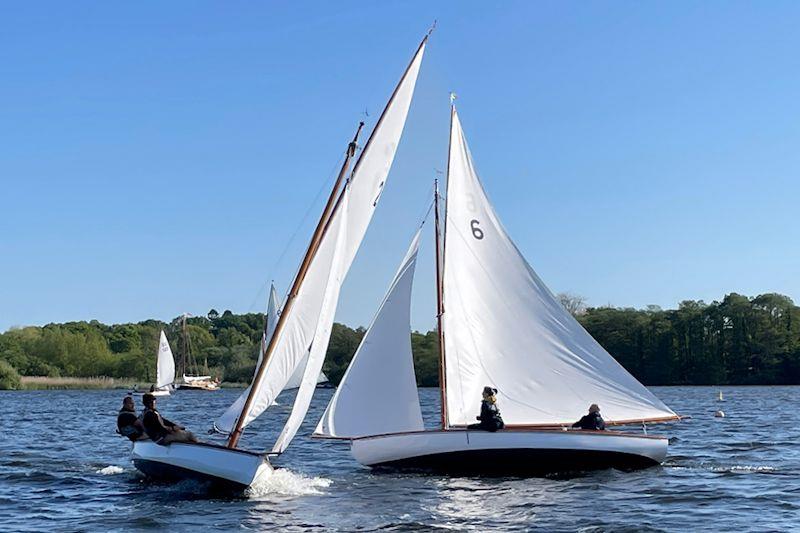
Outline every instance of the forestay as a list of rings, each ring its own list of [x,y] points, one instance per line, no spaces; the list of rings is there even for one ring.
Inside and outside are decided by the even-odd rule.
[[[265,332],[264,330],[259,347],[257,362],[255,367],[254,376],[258,369],[261,364],[268,340],[274,333],[279,314],[279,301],[275,287],[271,284],[267,311]],[[230,433],[235,426],[236,421],[241,412],[251,387],[249,385],[236,400],[214,423],[214,430],[224,433]]]
[[[164,331],[162,329],[160,336],[159,348],[157,358],[157,371],[156,388],[164,387],[173,383],[175,379],[175,368],[174,357]]]
[[[474,167],[457,114],[453,107],[449,158],[444,263],[444,326],[446,369],[446,399],[449,425],[457,426],[473,423],[480,410],[481,391],[486,385],[498,388],[498,403],[507,425],[565,424],[577,420],[593,402],[599,404],[604,418],[610,422],[660,420],[678,417],[612,358],[565,309],[528,264],[507,234],[487,198]]]
[[[410,337],[410,303],[420,235],[418,230],[402,262],[372,323],[365,334],[341,382],[316,428],[316,434],[332,437],[352,438],[370,435],[422,430],[423,424],[415,377]]]

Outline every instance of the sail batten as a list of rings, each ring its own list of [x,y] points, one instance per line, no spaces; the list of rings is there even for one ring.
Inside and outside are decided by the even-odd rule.
[[[527,262],[508,235],[490,203],[475,169],[457,113],[453,107],[449,158],[444,261],[444,320],[448,418],[453,427],[470,424],[479,410],[480,394],[485,385],[499,389],[498,399],[504,419],[509,426],[560,425],[576,420],[593,402],[600,405],[605,419],[611,422],[676,418],[675,414],[613,359],[564,308]]]

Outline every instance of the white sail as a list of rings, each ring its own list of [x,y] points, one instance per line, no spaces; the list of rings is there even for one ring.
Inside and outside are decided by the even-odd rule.
[[[249,410],[244,417],[245,425],[260,415],[283,389],[300,361],[312,347],[311,342],[318,329],[328,282],[328,275],[333,267],[339,230],[333,227],[335,222],[346,218],[347,227],[342,232],[345,239],[341,257],[341,276],[345,277],[363,239],[379,200],[405,124],[425,47],[424,40],[404,74],[362,153],[347,184],[348,207],[346,217],[334,216],[314,258],[270,358]],[[312,354],[306,369],[317,365]],[[304,396],[302,383],[297,397]]]
[[[284,388],[284,390],[290,390],[299,388],[309,359],[309,354],[307,354],[300,362]],[[324,372],[320,372],[317,377],[316,384],[320,384],[328,382],[328,379]]]
[[[576,421],[592,403],[598,403],[607,422],[671,419],[677,416],[611,357],[565,309],[528,264],[507,234],[489,202],[475,170],[456,112],[453,107],[448,176],[444,263],[444,324],[447,412],[449,424],[457,426],[473,423],[480,410],[481,391],[485,385],[499,389],[498,404],[507,425],[563,424]]]
[[[331,270],[336,268],[336,259],[341,260],[341,244],[338,238],[343,216],[334,216],[326,234],[320,244],[316,254],[309,267],[304,281],[295,298],[292,309],[276,339],[272,355],[266,362],[262,380],[257,385],[249,411],[243,419],[243,427],[247,425],[273,403],[310,347],[321,315]]]
[[[346,186],[348,202],[346,227],[343,232],[344,244],[340,274],[343,281],[360,246],[381,196],[404,128],[426,44],[424,39],[396,88],[363,151]],[[335,291],[335,300],[330,302],[330,324],[322,320],[315,339],[316,347],[312,344],[307,365],[289,419],[273,449],[274,452],[281,452],[287,447],[305,417],[316,385],[316,378],[320,372],[324,361],[325,351],[319,349],[324,334],[324,345],[327,349],[333,318],[338,302],[338,286],[330,289]]]
[[[272,337],[278,320],[279,302],[275,286],[271,285],[266,318],[266,328],[262,336],[258,351],[257,361],[254,372],[254,376],[261,364],[268,339]],[[228,433],[232,431],[245,403],[251,387],[249,385],[218,419],[214,423],[214,429],[219,432]]]
[[[331,225],[331,229],[335,228],[338,221],[338,235],[330,235],[330,239],[335,237],[337,245],[330,271],[321,311],[307,357],[307,361],[299,388],[290,415],[273,447],[272,452],[281,453],[287,448],[302,423],[312,399],[327,350],[334,318],[338,302],[340,289],[346,273],[346,269],[344,264],[347,242],[346,238],[349,194],[346,190],[344,200],[338,211],[334,216],[334,221]]]
[[[156,388],[160,388],[172,384],[175,380],[175,364],[172,352],[164,331],[162,329],[160,336],[159,348],[157,358],[157,371]]]
[[[418,230],[402,262],[372,323],[365,334],[341,382],[317,426],[315,433],[331,437],[353,438],[363,436],[420,430],[424,429],[416,383],[410,337],[410,302],[420,234]]]

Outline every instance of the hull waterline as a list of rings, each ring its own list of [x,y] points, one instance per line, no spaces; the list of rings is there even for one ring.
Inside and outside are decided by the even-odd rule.
[[[210,482],[217,487],[234,490],[243,490],[272,473],[273,469],[265,455],[208,444],[175,443],[165,446],[156,444],[151,441],[136,441],[133,446],[131,457],[135,467],[150,478],[162,481],[170,481],[197,480]]]
[[[611,468],[630,470],[645,468],[659,464],[666,458],[668,442],[667,438],[610,431],[512,430],[504,430],[494,433],[466,430],[442,430],[394,434],[359,438],[352,441],[351,451],[356,460],[363,465],[376,468],[423,471],[456,475],[497,475],[530,476]]]

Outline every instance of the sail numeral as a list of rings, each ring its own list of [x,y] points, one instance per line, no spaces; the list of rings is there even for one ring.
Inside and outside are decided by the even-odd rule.
[[[480,240],[484,238],[484,234],[483,230],[479,226],[479,220],[472,219],[470,223],[472,234],[475,239]]]
[[[473,212],[476,210],[475,202],[474,200],[474,196],[471,194],[467,193],[466,196],[467,200],[466,205],[468,211]]]

